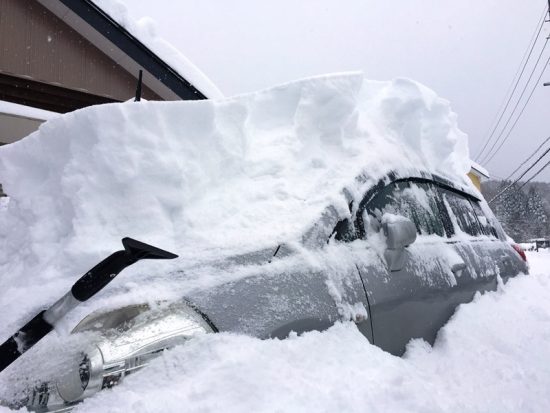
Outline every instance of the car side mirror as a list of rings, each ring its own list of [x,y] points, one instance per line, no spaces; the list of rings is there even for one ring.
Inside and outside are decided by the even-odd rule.
[[[417,232],[415,224],[409,219],[403,216],[386,214],[382,218],[382,227],[386,240],[387,248],[396,250],[398,249],[402,249],[410,245],[416,240]]]
[[[409,219],[402,216],[389,214],[385,214],[382,218],[382,229],[386,239],[386,249],[384,256],[390,271],[399,271],[404,267],[406,256],[405,247],[409,246],[416,240],[417,232],[415,224]]]

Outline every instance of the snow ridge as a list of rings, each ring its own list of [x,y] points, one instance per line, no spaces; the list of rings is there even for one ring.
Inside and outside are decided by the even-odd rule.
[[[16,143],[0,148],[0,178],[11,201],[0,212],[0,310],[13,325],[37,308],[52,302],[67,290],[76,278],[119,247],[121,238],[127,235],[175,252],[182,258],[162,264],[141,263],[124,273],[136,283],[152,274],[160,275],[211,260],[299,240],[331,204],[341,218],[350,213],[343,188],[352,194],[360,194],[360,187],[375,183],[393,169],[432,171],[466,183],[465,173],[469,170],[466,136],[458,130],[455,116],[447,102],[425,87],[404,78],[386,82],[368,81],[359,73],[324,76],[295,82],[254,93],[218,101],[117,103],[87,108],[60,116],[43,124],[38,131]],[[354,179],[362,173],[368,180],[359,183]],[[10,332],[0,330],[0,338]]]

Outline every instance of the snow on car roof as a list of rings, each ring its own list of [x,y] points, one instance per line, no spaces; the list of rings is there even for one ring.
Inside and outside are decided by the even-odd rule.
[[[136,266],[135,271],[162,271],[205,260],[263,248],[298,239],[321,215],[329,204],[343,217],[350,213],[342,188],[358,198],[366,185],[372,185],[391,171],[416,170],[436,173],[467,185],[466,174],[470,167],[466,137],[457,127],[456,118],[448,103],[427,88],[411,80],[370,81],[358,73],[315,77],[220,101],[132,102],[98,105],[62,115],[43,124],[38,131],[16,143],[0,148],[0,175],[10,202],[0,213],[0,289],[13,291],[9,299],[2,299],[0,311],[13,312],[13,301],[30,294],[29,284],[41,289],[36,305],[57,299],[80,274],[120,247],[120,238],[129,236],[177,253],[182,258],[169,263]],[[358,176],[371,177],[359,183]]]

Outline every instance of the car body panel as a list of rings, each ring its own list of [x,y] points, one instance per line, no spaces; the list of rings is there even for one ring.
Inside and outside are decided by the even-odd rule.
[[[336,293],[331,290],[331,282],[334,278],[329,270],[321,270],[308,266],[307,262],[289,264],[301,269],[295,272],[291,271],[273,274],[261,273],[218,286],[207,291],[201,291],[185,297],[204,313],[219,331],[229,331],[247,334],[262,338],[285,338],[292,332],[299,333],[314,330],[325,330],[343,317],[341,303],[362,304],[366,311],[368,304],[361,280],[356,267],[352,266],[337,276],[342,282],[338,293],[340,297],[335,297]],[[369,323],[362,323],[360,328],[367,337],[372,337]],[[296,256],[285,256],[281,260],[294,260]]]
[[[476,293],[496,289],[499,276],[507,278],[527,271],[527,267],[507,241],[498,235],[496,230],[485,231],[479,223],[471,203],[480,201],[471,191],[465,191],[461,187],[449,185],[448,181],[425,176],[406,179],[394,177],[381,183],[366,193],[355,213],[355,222],[351,229],[354,234],[342,237],[353,243],[358,237],[371,242],[383,262],[385,254],[384,237],[380,235],[380,225],[382,213],[404,213],[404,216],[416,220],[419,233],[417,240],[407,248],[405,266],[397,271],[391,271],[387,262],[383,269],[373,264],[371,256],[360,257],[358,265],[368,296],[373,327],[374,344],[397,356],[403,354],[407,343],[414,338],[422,338],[433,345],[438,331],[450,318],[459,304],[471,301]],[[415,197],[422,197],[417,191],[425,191],[433,200],[423,200],[430,215],[438,214],[439,226],[422,220],[422,211],[403,207],[395,196],[409,190],[416,193]],[[469,216],[458,218],[470,219],[475,231],[473,236],[463,233],[444,193],[455,196],[468,210]],[[396,201],[399,211],[391,210]]]

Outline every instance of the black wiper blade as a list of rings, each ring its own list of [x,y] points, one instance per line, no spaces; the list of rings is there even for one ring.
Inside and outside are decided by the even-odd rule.
[[[121,240],[125,249],[114,252],[83,275],[62,298],[46,310],[41,311],[0,346],[0,373],[50,332],[58,321],[79,304],[89,299],[111,282],[122,270],[142,259],[173,259],[178,257],[177,255],[131,238],[126,237]]]

